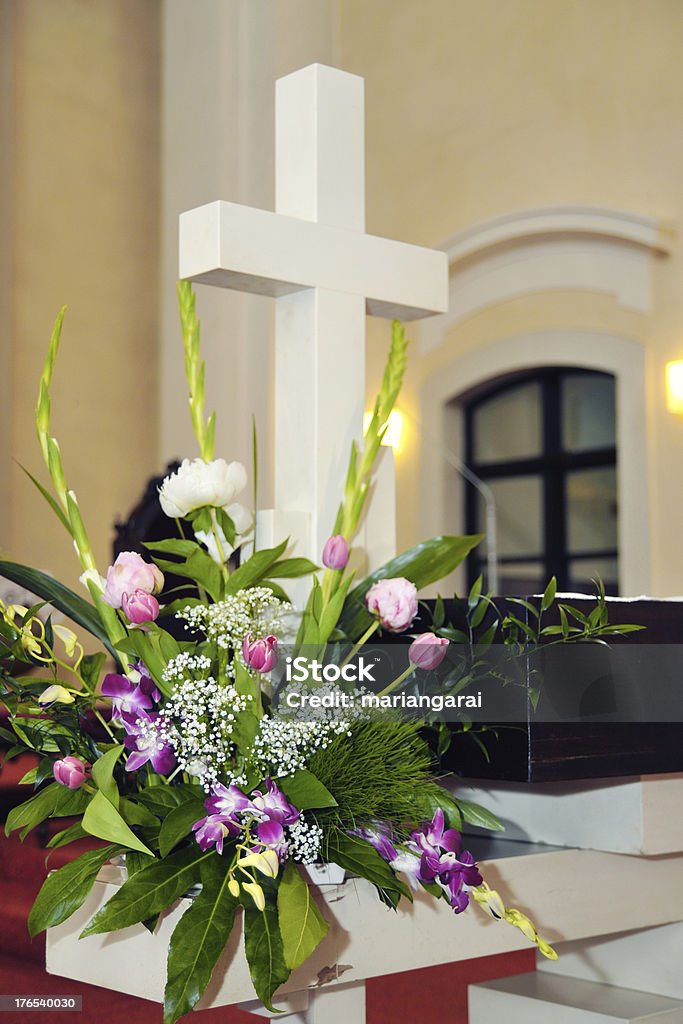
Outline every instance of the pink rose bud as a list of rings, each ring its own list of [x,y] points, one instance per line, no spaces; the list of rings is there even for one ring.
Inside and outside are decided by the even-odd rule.
[[[124,593],[122,599],[122,610],[132,624],[139,625],[156,620],[160,611],[159,603],[154,596],[142,590],[136,590],[131,594]]]
[[[345,568],[348,562],[349,552],[347,541],[342,535],[332,535],[326,542],[323,549],[322,556],[323,565],[328,569],[337,570],[341,570]]]
[[[84,783],[86,776],[86,768],[84,763],[80,758],[70,755],[56,761],[53,767],[53,774],[55,779],[58,783],[71,789],[77,789]]]
[[[157,566],[147,562],[136,552],[122,552],[108,569],[104,591],[104,601],[115,608],[121,608],[124,594],[130,595],[137,591],[142,591],[148,594],[155,594],[160,592],[164,583],[164,576]]]
[[[274,635],[269,635],[264,638],[252,640],[250,633],[244,639],[242,651],[244,660],[248,667],[262,673],[269,673],[278,662],[277,639]]]
[[[401,632],[407,629],[412,623],[418,612],[417,591],[415,584],[402,577],[390,579],[382,579],[377,582],[368,590],[365,600],[368,611],[379,619],[381,626],[391,632]]]
[[[438,667],[443,661],[446,655],[449,642],[446,638],[438,637],[430,631],[416,637],[410,646],[408,654],[410,662],[418,668],[426,670],[432,670]]]

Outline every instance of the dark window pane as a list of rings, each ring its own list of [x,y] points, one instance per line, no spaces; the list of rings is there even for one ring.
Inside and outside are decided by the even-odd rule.
[[[473,457],[476,462],[491,462],[537,456],[542,450],[541,390],[538,383],[534,382],[507,389],[476,407],[473,416]]]
[[[504,564],[499,566],[499,585],[498,590],[501,595],[529,595],[541,593],[544,589],[547,582],[544,578],[544,569],[542,563],[529,561],[524,563]]]
[[[566,495],[568,539],[568,553],[597,551],[617,548],[617,510],[616,471],[614,467],[608,468],[577,470],[567,473]]]
[[[562,443],[565,451],[576,452],[615,446],[615,382],[613,377],[594,374],[566,374],[562,380]]]

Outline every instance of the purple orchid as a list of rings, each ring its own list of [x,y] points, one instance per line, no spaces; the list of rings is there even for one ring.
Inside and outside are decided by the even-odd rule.
[[[192,830],[196,833],[195,838],[202,851],[206,852],[214,843],[218,853],[223,854],[223,845],[225,838],[239,835],[240,827],[235,822],[226,821],[219,816],[211,814],[197,821],[192,826]]]
[[[421,862],[420,857],[409,851],[398,849],[394,846],[387,831],[389,825],[383,825],[376,829],[364,828],[353,830],[351,834],[363,839],[375,848],[382,858],[387,861],[394,871],[401,872],[406,876],[410,887],[414,890],[418,889],[421,880],[420,873]]]
[[[482,884],[482,877],[478,870],[473,855],[468,851],[460,850],[461,836],[457,830],[444,828],[445,823],[443,811],[438,807],[431,822],[425,822],[420,829],[413,831],[407,846],[409,850],[420,858],[418,879],[426,884],[436,883],[444,890],[455,913],[461,913],[469,903],[467,892],[471,887]]]
[[[252,796],[253,809],[265,818],[278,822],[283,825],[291,825],[299,819],[300,813],[286,798],[269,777],[265,779],[267,793],[255,790]]]
[[[147,668],[142,661],[138,661],[133,667],[133,670],[139,674],[138,684],[143,693],[148,696],[156,703],[160,702],[162,695],[150,674]]]
[[[137,718],[127,716],[123,719],[126,730],[129,734],[124,740],[124,746],[130,751],[126,765],[126,771],[134,771],[149,762],[156,773],[167,776],[176,766],[176,757],[171,743],[161,730],[158,713],[150,714],[143,710]]]
[[[226,820],[235,821],[235,817],[238,813],[253,810],[251,800],[236,785],[225,786],[216,781],[211,788],[211,796],[205,800],[204,806],[210,815]]]
[[[259,841],[266,847],[273,850],[277,853],[280,863],[282,863],[286,860],[289,848],[289,845],[285,838],[284,826],[278,821],[272,819],[268,819],[257,826],[256,831]]]
[[[147,711],[153,707],[153,703],[150,693],[146,693],[140,685],[133,682],[125,676],[116,674],[108,674],[102,682],[101,691],[103,695],[112,698],[112,720],[125,723],[125,716],[131,716],[136,717],[141,712]]]

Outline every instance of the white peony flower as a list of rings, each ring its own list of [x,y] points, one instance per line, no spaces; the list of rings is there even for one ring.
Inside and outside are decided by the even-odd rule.
[[[245,467],[239,462],[226,463],[222,458],[208,463],[197,457],[192,461],[185,459],[177,471],[165,478],[159,492],[160,504],[165,514],[173,518],[183,518],[193,510],[206,506],[222,507],[227,511],[237,494],[246,486],[247,477]]]

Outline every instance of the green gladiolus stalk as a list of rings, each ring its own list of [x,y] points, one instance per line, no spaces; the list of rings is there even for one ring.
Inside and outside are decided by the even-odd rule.
[[[205,394],[204,386],[205,380],[205,365],[200,353],[200,323],[196,315],[196,296],[189,281],[180,281],[177,285],[177,290],[182,333],[185,352],[185,369],[189,392],[189,404],[193,428],[198,444],[201,457],[206,463],[214,459],[215,435],[215,411],[205,420],[204,416]]]

